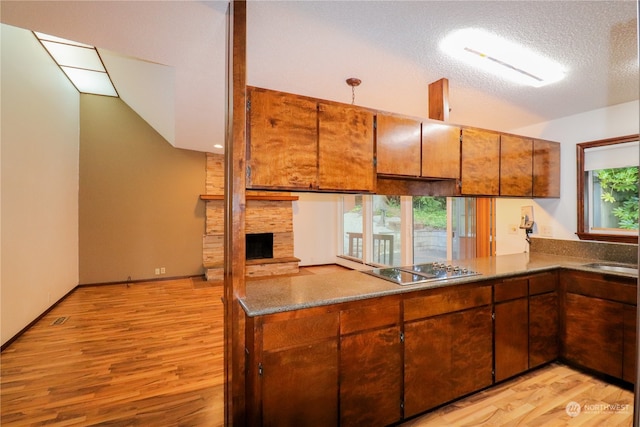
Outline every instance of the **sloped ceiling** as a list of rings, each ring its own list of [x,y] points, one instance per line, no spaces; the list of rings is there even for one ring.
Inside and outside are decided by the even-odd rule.
[[[249,1],[247,9],[247,84],[343,102],[351,102],[351,91],[344,79],[357,76],[363,82],[356,90],[356,104],[416,116],[427,116],[427,84],[443,77],[449,78],[451,122],[504,131],[612,105],[638,100],[637,15],[636,2],[631,0],[608,1],[283,1]],[[203,151],[222,152],[212,146],[224,143],[226,17],[227,1],[5,1],[1,5],[1,22],[97,45],[123,99],[175,146]],[[483,28],[524,45],[563,64],[569,72],[564,80],[541,88],[519,86],[466,67],[441,53],[437,44],[449,31],[467,27]]]

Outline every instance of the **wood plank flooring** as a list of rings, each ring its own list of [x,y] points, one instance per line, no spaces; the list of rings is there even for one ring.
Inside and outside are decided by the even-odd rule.
[[[79,288],[0,354],[1,426],[77,426],[98,425],[121,426],[194,426],[215,427],[223,425],[223,329],[222,285],[184,278],[170,281],[88,287]],[[457,426],[631,426],[633,393],[608,384],[562,365],[554,364],[404,423],[404,427]],[[340,270],[338,266],[302,268],[300,274],[318,274]],[[567,415],[566,406],[571,400],[581,404],[581,413],[572,418]],[[58,317],[68,317],[61,325],[51,325]],[[617,409],[598,405],[620,405]]]
[[[1,426],[80,426],[97,424],[115,426],[170,426],[174,425],[223,426],[223,330],[222,285],[213,286],[204,281],[183,280],[89,287],[80,287],[1,353]],[[69,317],[62,325],[51,325],[60,315]]]
[[[402,427],[489,426],[547,426],[551,427],[570,426],[631,426],[633,414],[633,392],[612,385],[563,365],[555,363],[523,375],[495,387],[473,395],[410,421],[401,424]],[[573,402],[578,403],[581,408],[570,416],[566,407]],[[575,405],[569,408],[575,410]]]

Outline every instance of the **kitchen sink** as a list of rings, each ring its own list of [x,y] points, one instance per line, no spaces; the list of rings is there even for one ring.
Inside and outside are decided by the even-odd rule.
[[[638,266],[633,264],[626,264],[607,262],[596,262],[583,265],[586,267],[602,270],[616,272],[638,275]]]

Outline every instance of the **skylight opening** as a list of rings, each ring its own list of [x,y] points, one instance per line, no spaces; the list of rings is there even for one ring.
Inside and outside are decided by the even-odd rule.
[[[480,29],[468,28],[453,32],[442,40],[440,48],[448,54],[470,65],[520,84],[536,87],[544,86],[558,81],[564,78],[566,72],[561,65],[527,48]]]
[[[33,32],[48,53],[80,93],[84,93],[118,97],[118,94],[100,57],[95,47],[81,43],[37,32]]]

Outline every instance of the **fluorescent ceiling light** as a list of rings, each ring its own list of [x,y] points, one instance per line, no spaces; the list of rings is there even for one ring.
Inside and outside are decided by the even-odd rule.
[[[77,42],[41,33],[33,32],[43,46],[79,92],[85,93],[118,97],[118,93],[113,85],[106,69],[95,47]]]
[[[450,55],[471,65],[521,84],[539,87],[561,80],[565,75],[565,71],[561,65],[532,51],[527,48],[480,29],[468,28],[453,32],[441,41],[440,48]]]

